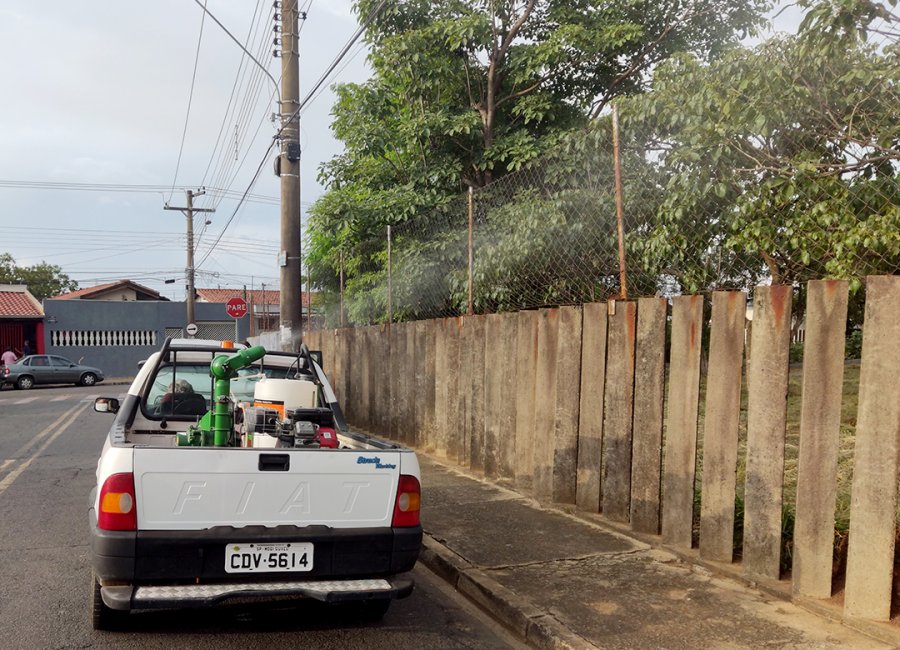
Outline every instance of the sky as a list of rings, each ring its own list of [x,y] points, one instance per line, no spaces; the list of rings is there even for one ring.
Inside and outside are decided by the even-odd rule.
[[[231,194],[209,192],[194,203],[217,211],[195,217],[197,287],[275,287],[278,281],[279,219],[279,183],[269,158],[252,192],[252,200],[238,210],[238,198],[247,188],[277,127],[269,118],[276,108],[273,83],[245,58],[239,47],[191,0],[43,2],[0,0],[0,76],[4,95],[0,105],[0,253],[9,252],[22,267],[45,261],[57,265],[82,287],[128,278],[175,300],[184,300],[186,253],[186,219],[180,211],[164,211],[163,205],[184,206],[184,188],[221,188]],[[333,82],[363,82],[369,75],[361,40],[342,61],[323,92],[304,109],[301,122],[301,186],[304,211],[323,191],[317,180],[319,165],[342,151],[330,132]],[[349,0],[298,0],[307,13],[300,32],[301,98],[307,94],[358,26]],[[206,0],[208,10],[254,54],[277,81],[282,60],[272,57],[273,0]],[[47,184],[140,185],[133,191],[51,189]],[[783,27],[795,28],[800,14],[790,9],[778,19]]]
[[[279,183],[269,158],[252,192],[255,201],[246,203],[223,233],[275,132],[273,84],[254,63],[238,74],[243,52],[211,19],[204,20],[195,77],[194,68],[203,11],[193,0],[156,0],[144,3],[99,1],[31,3],[0,0],[0,76],[4,93],[0,106],[0,253],[9,252],[21,267],[45,261],[59,266],[83,287],[128,278],[180,301],[184,296],[186,253],[186,220],[182,212],[162,210],[164,205],[185,206],[185,191],[73,191],[21,186],[23,182],[133,185],[182,188],[206,186],[229,189],[237,195],[200,197],[194,205],[216,208],[215,214],[196,216],[198,287],[277,286],[279,238]],[[349,0],[298,0],[307,15],[300,32],[301,98],[310,90],[358,26]],[[280,79],[281,59],[273,57],[273,0],[207,0],[207,8],[227,28],[254,53],[276,81]],[[329,130],[334,93],[327,87],[301,114],[301,181],[304,210],[323,191],[316,181],[318,166],[341,150]],[[343,60],[329,83],[363,81],[369,76],[362,41]],[[221,235],[220,243],[210,253],[210,245]]]

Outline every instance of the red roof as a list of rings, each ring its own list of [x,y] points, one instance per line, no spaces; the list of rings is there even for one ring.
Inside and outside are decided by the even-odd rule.
[[[221,289],[197,288],[196,293],[202,301],[213,303],[226,303],[230,298],[240,297],[256,305],[267,304],[272,305],[276,305],[280,304],[280,292],[277,290],[266,290],[256,289],[244,291],[243,289]],[[304,292],[302,296],[303,307],[308,308],[310,303],[311,292]]]
[[[117,282],[112,282],[110,283],[102,284],[65,293],[54,296],[53,299],[68,299],[79,298],[85,295],[88,295],[92,293],[110,288],[119,283]]]
[[[130,280],[125,279],[117,281],[103,284],[81,289],[67,293],[61,294],[53,297],[53,299],[79,299],[108,291],[115,288],[130,288],[139,293],[142,293],[153,299],[160,300],[168,300],[164,298],[161,298],[159,293],[147,287],[138,284]]]
[[[0,318],[42,318],[44,314],[41,304],[30,293],[24,285],[0,285]]]

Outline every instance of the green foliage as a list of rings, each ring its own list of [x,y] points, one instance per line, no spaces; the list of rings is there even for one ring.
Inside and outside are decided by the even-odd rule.
[[[821,21],[840,13],[828,2],[816,5],[807,17],[808,29],[797,36],[772,39],[753,50],[735,50],[708,65],[687,54],[671,59],[656,71],[653,93],[627,100],[622,108],[624,128],[648,133],[648,147],[662,152],[654,163],[670,171],[666,197],[644,251],[645,265],[662,271],[675,260],[689,261],[676,273],[684,290],[714,289],[715,269],[695,262],[718,255],[745,260],[727,259],[724,268],[752,269],[732,280],[739,286],[750,286],[765,272],[776,282],[796,282],[815,277],[849,278],[855,291],[866,274],[894,272],[900,267],[900,127],[897,117],[900,52],[896,45],[881,48],[862,40],[867,31],[863,23],[856,28],[824,29]]]
[[[568,133],[584,128],[615,97],[645,90],[651,68],[678,51],[691,51],[703,60],[721,53],[741,35],[756,30],[768,0],[687,0],[678,4],[653,2],[603,3],[587,0],[529,0],[525,3],[484,0],[408,0],[387,4],[367,31],[373,76],[367,83],[338,85],[332,129],[346,151],[321,167],[319,176],[329,189],[310,211],[307,260],[313,280],[321,289],[337,291],[342,253],[352,320],[364,322],[386,318],[372,292],[379,286],[387,225],[413,224],[436,210],[444,210],[468,187],[481,187],[528,166],[558,147]],[[491,253],[500,265],[514,264],[516,256],[536,257],[528,236],[536,231],[527,224]],[[458,247],[439,241],[431,248],[408,252],[409,264],[416,260],[427,264],[424,253],[458,255]],[[483,298],[484,304],[508,304],[515,289],[510,287]],[[374,0],[359,0],[358,13],[366,17],[379,2]],[[429,281],[458,287],[459,278],[442,275]],[[566,286],[550,288],[547,300],[572,293]],[[444,293],[444,303],[459,304],[458,294]],[[410,274],[424,281],[430,271],[424,268]],[[484,277],[496,276],[498,269],[483,267]],[[410,311],[425,314],[423,305],[411,304]]]
[[[78,284],[63,272],[59,266],[48,264],[44,262],[26,267],[20,267],[9,253],[1,253],[0,258],[0,283],[17,284],[27,285],[30,292],[39,300],[78,289]]]
[[[845,349],[845,359],[860,359],[862,351],[863,333],[861,330],[855,330],[846,338]]]

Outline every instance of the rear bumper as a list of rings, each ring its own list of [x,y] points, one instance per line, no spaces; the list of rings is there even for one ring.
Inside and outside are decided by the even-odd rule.
[[[105,531],[97,528],[95,515],[91,510],[91,553],[94,572],[101,584],[104,601],[112,608],[127,602],[129,608],[177,607],[186,604],[198,606],[236,597],[298,595],[330,601],[404,597],[412,588],[412,582],[393,577],[413,569],[421,547],[422,528],[370,528],[336,529],[323,526],[219,527],[197,531]],[[300,573],[228,573],[225,569],[226,544],[306,541],[314,545],[312,571]],[[347,583],[341,589],[337,583]]]
[[[105,586],[101,588],[101,597],[108,608],[120,611],[159,609],[176,609],[214,606],[233,599],[268,599],[280,597],[296,597],[316,599],[325,602],[335,602],[403,598],[413,591],[413,580],[407,576],[396,576],[391,578],[332,581],[253,582],[163,586]]]

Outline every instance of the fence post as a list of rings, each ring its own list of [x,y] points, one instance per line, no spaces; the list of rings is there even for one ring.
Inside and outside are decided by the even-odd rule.
[[[836,488],[839,453],[846,324],[848,309],[848,284],[845,280],[810,281],[807,286],[806,333],[804,348],[798,471],[792,579],[794,593],[815,598],[831,598]]]
[[[632,436],[636,310],[636,303],[610,300],[608,306],[607,349],[607,366],[605,380],[601,491],[601,508],[604,515],[612,520],[628,523],[630,515]]]
[[[739,426],[746,312],[746,295],[742,292],[718,292],[713,292],[703,442],[703,457],[701,491],[700,556],[705,559],[731,563],[733,556],[736,474],[739,445]]]
[[[747,442],[742,568],[745,574],[762,576],[775,580],[779,579],[782,526],[783,479],[787,402],[792,289],[790,285],[757,286],[754,293],[750,354],[747,375],[748,389]]]
[[[625,266],[624,235],[623,206],[619,152],[618,121],[617,105],[612,103],[612,130],[614,163],[615,197],[618,237],[618,247],[620,278],[620,299],[628,300],[627,281]]]
[[[344,291],[344,283],[345,279],[344,274],[344,253],[342,249],[340,251],[340,326],[341,328],[345,327]]]
[[[630,519],[633,531],[657,535],[660,528],[660,478],[661,472],[665,361],[666,326],[668,303],[666,298],[639,298],[637,313],[633,432],[631,501]]]
[[[866,280],[866,297],[855,450],[845,597],[845,617],[888,621],[890,616],[895,547],[895,522],[897,501],[898,449],[900,435],[900,391],[896,380],[900,370],[900,353],[896,344],[900,336],[900,279],[896,276],[869,276]]]
[[[474,315],[473,292],[474,264],[473,234],[474,222],[474,197],[473,188],[470,186],[468,190],[468,277],[467,281],[468,289],[467,315]]]
[[[387,279],[388,283],[387,290],[387,300],[388,322],[389,326],[392,322],[392,279],[391,230],[391,226],[387,225]]]

